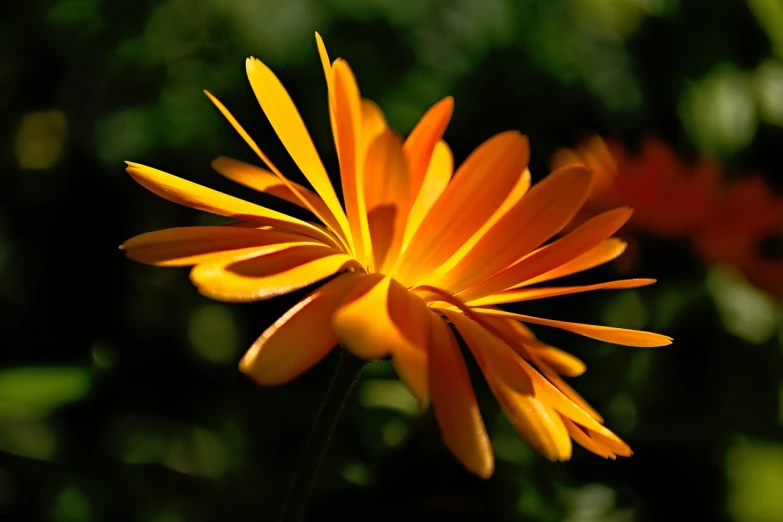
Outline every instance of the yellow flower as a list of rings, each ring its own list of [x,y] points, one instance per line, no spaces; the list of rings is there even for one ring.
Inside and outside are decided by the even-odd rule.
[[[647,347],[668,345],[672,339],[658,334],[538,318],[503,311],[495,305],[595,290],[639,287],[655,282],[648,278],[572,287],[531,286],[594,267],[618,256],[626,245],[611,237],[632,214],[627,207],[608,211],[550,242],[576,214],[588,196],[590,177],[584,166],[566,165],[530,188],[528,139],[514,131],[500,133],[480,145],[453,174],[452,154],[442,138],[454,104],[450,97],[432,106],[405,140],[388,128],[380,108],[361,97],[352,71],[342,58],[331,63],[319,35],[315,35],[327,82],[331,123],[339,161],[344,207],[340,202],[295,105],[270,68],[254,58],[247,59],[248,80],[273,128],[314,191],[291,181],[278,170],[222,104],[206,93],[269,170],[226,158],[218,158],[212,166],[227,178],[308,209],[321,223],[307,222],[215,191],[143,165],[128,163],[128,173],[144,187],[173,202],[238,220],[230,225],[176,228],[141,234],[121,246],[133,260],[163,266],[193,266],[190,277],[201,293],[217,300],[239,302],[266,299],[328,279],[267,329],[244,356],[239,367],[263,386],[286,383],[314,365],[338,344],[366,360],[390,357],[399,375],[423,405],[431,401],[446,445],[467,468],[484,478],[492,474],[495,462],[454,330],[464,339],[506,415],[530,444],[552,460],[567,460],[572,453],[572,440],[607,459],[631,454],[629,447],[603,425],[601,417],[560,377],[580,375],[586,368],[576,357],[538,341],[523,323],[555,327],[595,339],[623,345]]]

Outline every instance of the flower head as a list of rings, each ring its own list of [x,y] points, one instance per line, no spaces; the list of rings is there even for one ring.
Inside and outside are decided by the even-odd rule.
[[[562,149],[556,152],[552,161],[554,167],[577,163],[587,165],[593,172],[590,194],[581,217],[621,205],[627,205],[634,208],[634,215],[629,225],[658,235],[680,237],[689,235],[704,225],[716,206],[720,195],[722,178],[716,164],[703,159],[693,166],[683,162],[667,144],[652,138],[646,139],[638,156],[631,154],[618,143],[592,136],[574,149]]]
[[[630,455],[630,448],[603,425],[601,418],[561,377],[579,375],[586,369],[580,360],[537,339],[522,323],[555,327],[595,339],[631,346],[663,346],[672,340],[659,334],[552,320],[502,311],[497,305],[594,290],[645,286],[654,280],[636,279],[573,287],[531,286],[594,267],[621,254],[625,244],[611,237],[632,215],[628,207],[603,212],[550,243],[586,202],[591,179],[582,165],[565,166],[531,188],[528,140],[517,132],[503,132],[484,142],[453,172],[452,155],[442,136],[453,111],[451,97],[432,106],[405,140],[389,129],[378,106],[362,98],[351,70],[341,58],[331,63],[317,35],[328,91],[329,112],[339,161],[344,207],[340,202],[293,101],[271,70],[255,58],[247,61],[248,78],[262,108],[288,152],[311,185],[312,190],[287,179],[218,100],[209,97],[259,157],[266,169],[222,157],[212,164],[223,176],[308,209],[321,223],[307,222],[206,188],[148,167],[129,162],[128,173],[146,188],[174,202],[237,220],[225,226],[177,228],[142,234],[121,245],[131,259],[160,266],[193,266],[190,277],[201,293],[229,303],[265,299],[329,279],[265,330],[242,359],[239,367],[263,386],[288,382],[318,362],[338,343],[364,359],[390,357],[399,375],[422,404],[432,403],[446,444],[468,469],[486,478],[494,471],[493,455],[454,331],[464,339],[506,414],[526,440],[552,460],[569,459],[573,441],[602,456]]]

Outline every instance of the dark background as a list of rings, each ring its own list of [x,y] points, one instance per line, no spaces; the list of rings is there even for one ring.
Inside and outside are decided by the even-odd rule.
[[[545,176],[552,152],[595,132],[621,141],[634,151],[648,135],[663,139],[689,162],[704,154],[722,160],[727,178],[762,173],[773,188],[783,186],[783,5],[773,0],[403,0],[170,0],[166,1],[36,0],[3,3],[0,16],[0,521],[115,522],[273,521],[335,359],[331,357],[289,386],[260,389],[236,369],[243,350],[303,293],[255,304],[227,305],[202,298],[188,282],[187,270],[146,267],[124,259],[116,247],[132,235],[161,228],[212,223],[210,217],[150,195],[125,174],[123,160],[141,162],[253,201],[277,205],[212,173],[209,161],[222,154],[253,161],[250,152],[201,92],[207,88],[223,100],[285,173],[301,179],[262,115],[244,74],[244,57],[256,55],[276,70],[296,101],[331,171],[337,172],[326,107],[326,90],[312,32],[321,31],[331,55],[349,60],[364,95],[378,102],[395,128],[406,134],[426,108],[449,93],[456,97],[455,115],[445,136],[459,161],[488,136],[514,127],[531,136],[533,178]],[[541,336],[586,360],[589,372],[572,382],[635,451],[633,458],[607,462],[577,447],[569,463],[549,463],[514,433],[481,381],[477,389],[498,461],[495,475],[485,482],[465,472],[444,449],[430,411],[421,413],[386,362],[371,364],[342,420],[321,477],[311,512],[311,520],[445,520],[608,522],[682,520],[774,522],[783,520],[781,304],[723,267],[704,267],[689,242],[640,235],[631,276],[657,277],[660,283],[647,289],[555,299],[533,304],[530,310],[547,317],[649,329],[675,336],[675,345],[654,350],[616,347],[558,332],[537,329]],[[618,275],[611,265],[591,275],[592,280]]]

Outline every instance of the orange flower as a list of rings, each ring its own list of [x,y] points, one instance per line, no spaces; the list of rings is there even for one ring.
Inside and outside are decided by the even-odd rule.
[[[259,103],[289,153],[314,190],[292,182],[278,170],[222,104],[207,94],[269,170],[222,157],[213,163],[217,171],[234,180],[308,209],[321,223],[306,222],[206,188],[152,168],[129,162],[128,173],[146,188],[173,202],[238,220],[225,226],[175,228],[139,235],[121,246],[133,260],[164,266],[193,266],[190,277],[201,293],[218,300],[237,302],[265,299],[327,280],[266,330],[242,359],[239,367],[262,385],[284,384],[311,367],[339,343],[359,357],[369,360],[390,356],[399,375],[423,405],[431,400],[446,444],[468,469],[485,478],[492,473],[494,465],[488,438],[451,324],[466,342],[506,414],[524,437],[551,460],[569,459],[573,440],[601,456],[631,455],[629,447],[602,425],[601,417],[560,377],[582,374],[585,365],[571,355],[538,341],[522,323],[549,326],[620,345],[650,347],[670,344],[671,338],[658,334],[539,318],[502,311],[495,305],[602,289],[632,288],[652,284],[652,279],[622,280],[581,287],[529,287],[605,263],[621,253],[625,244],[609,237],[632,215],[626,207],[602,213],[556,241],[547,244],[574,216],[587,198],[590,180],[583,166],[565,166],[530,188],[528,139],[516,132],[502,132],[479,146],[452,176],[452,154],[441,138],[453,110],[451,97],[432,106],[405,141],[388,128],[379,107],[361,97],[351,70],[343,59],[330,62],[320,38],[316,35],[327,83],[330,115],[339,162],[345,207],[341,205],[297,109],[279,80],[262,62],[252,58],[247,61],[248,76]]]
[[[707,263],[723,263],[735,266],[755,285],[776,296],[783,296],[783,259],[780,254],[767,256],[764,250],[764,241],[783,238],[783,198],[777,197],[760,177],[750,177],[735,180],[727,189],[720,203],[712,213],[704,229],[694,237],[694,244]]]
[[[593,136],[573,150],[561,149],[553,156],[553,166],[581,163],[593,170],[593,179],[586,211],[594,213],[621,205],[628,205],[636,210],[628,226],[665,236],[688,236],[703,225],[712,213],[720,194],[720,173],[715,165],[705,160],[693,165],[686,164],[664,143],[651,138],[646,140],[638,156],[631,155],[617,143]]]

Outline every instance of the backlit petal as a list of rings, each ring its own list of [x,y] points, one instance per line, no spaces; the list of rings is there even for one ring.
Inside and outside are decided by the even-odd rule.
[[[261,385],[272,386],[285,383],[295,378],[319,362],[338,342],[332,326],[332,317],[335,310],[347,292],[363,276],[355,273],[347,273],[336,278],[320,287],[293,307],[264,332],[252,345],[240,362],[240,369]]]
[[[402,149],[402,141],[392,130],[385,130],[375,138],[369,147],[365,166],[366,190],[366,204],[376,270],[383,273],[387,273],[386,267],[395,265],[402,243],[408,208],[408,165]]]
[[[286,248],[293,245],[320,245],[318,241],[307,237],[278,230],[266,230],[254,228],[227,226],[196,226],[166,229],[142,234],[128,240],[120,246],[129,258],[139,262],[161,266],[188,266],[212,260],[231,258],[254,252],[261,253],[266,250]]]
[[[493,309],[476,307],[470,309],[475,313],[518,320],[523,322],[558,328],[591,338],[615,344],[639,347],[657,347],[669,345],[673,341],[670,337],[650,332],[635,330],[553,320],[524,315]]]
[[[249,80],[260,105],[280,139],[297,165],[316,191],[321,197],[343,230],[347,230],[348,222],[321,160],[303,121],[295,105],[283,85],[272,71],[262,62],[254,58],[248,58],[246,65]]]
[[[582,166],[567,166],[551,174],[530,189],[516,206],[508,212],[487,232],[470,252],[448,274],[440,283],[440,287],[458,291],[466,289],[489,278],[516,262],[556,234],[571,221],[586,199],[591,178]]]
[[[408,245],[405,254],[404,260],[398,268],[398,276],[409,285],[425,279],[440,265],[452,256],[498,209],[524,173],[529,157],[529,149],[527,139],[516,131],[509,131],[497,135],[480,145],[462,164],[441,196],[432,207]]]
[[[372,101],[368,99],[361,99],[362,130],[362,135],[366,143],[369,144],[380,134],[388,128],[384,115],[380,108]]]
[[[432,106],[419,121],[405,141],[404,148],[410,167],[410,196],[412,201],[416,199],[431,161],[434,149],[441,138],[450,120],[453,110],[454,103],[453,98],[449,96]]]
[[[429,399],[427,380],[427,370],[426,349],[429,337],[429,312],[421,299],[408,291],[395,280],[378,274],[370,274],[347,294],[334,316],[335,331],[342,346],[362,358],[369,360],[390,356],[399,375],[421,404],[426,404]]]
[[[484,425],[466,366],[451,330],[441,318],[431,311],[430,315],[429,378],[433,409],[446,445],[469,470],[484,478],[490,477],[494,469],[494,461],[489,439]]]
[[[436,145],[431,158],[429,166],[426,172],[415,200],[408,215],[403,245],[407,245],[429,211],[448,185],[453,172],[453,156],[450,149],[445,141],[441,140]]]
[[[520,363],[521,359],[514,350],[483,327],[466,316],[461,312],[449,309],[441,309],[442,313],[452,322],[469,348],[484,373],[490,368],[499,374],[503,381],[520,393],[532,394],[533,390],[530,377]]]
[[[352,250],[352,239],[348,231],[343,224],[344,220],[341,206],[326,213],[311,205],[310,200],[298,191],[298,186],[282,174],[244,129],[226,107],[208,91],[203,91],[216,107],[243,139],[262,161],[292,193],[299,200],[300,204],[315,214],[323,223],[328,225],[339,238],[346,250]]]
[[[361,135],[362,124],[361,101],[358,87],[354,75],[346,62],[339,59],[333,64],[334,80],[334,108],[337,137],[337,149],[340,166],[343,192],[349,222],[356,249],[357,258],[371,268],[372,264],[372,247],[369,232],[365,199],[361,195],[365,194],[364,171],[364,155],[366,146]]]
[[[624,207],[606,212],[589,220],[561,238],[533,252],[502,272],[462,294],[461,298],[468,300],[509,288],[522,282],[540,275],[556,268],[574,259],[591,251],[613,234],[630,218],[632,211]]]
[[[655,283],[656,279],[640,278],[635,279],[630,279],[613,281],[590,285],[575,286],[567,287],[548,287],[526,288],[517,289],[501,292],[469,302],[469,306],[483,306],[491,304],[497,304],[526,301],[598,290],[605,290],[628,289],[641,287],[650,285]]]
[[[128,162],[127,172],[141,185],[164,199],[192,208],[228,217],[294,231],[336,246],[334,238],[309,223],[219,192],[150,167],[134,163]]]
[[[599,266],[615,259],[621,255],[627,247],[627,243],[617,238],[611,238],[604,241],[594,248],[586,253],[558,267],[516,285],[511,288],[517,288],[547,281],[563,277],[584,271]]]
[[[263,255],[250,255],[243,259],[202,263],[194,267],[191,271],[190,277],[201,293],[216,300],[236,302],[263,300],[293,291],[328,277],[346,268],[357,267],[357,263],[349,256],[327,247],[306,245],[293,247]]]

